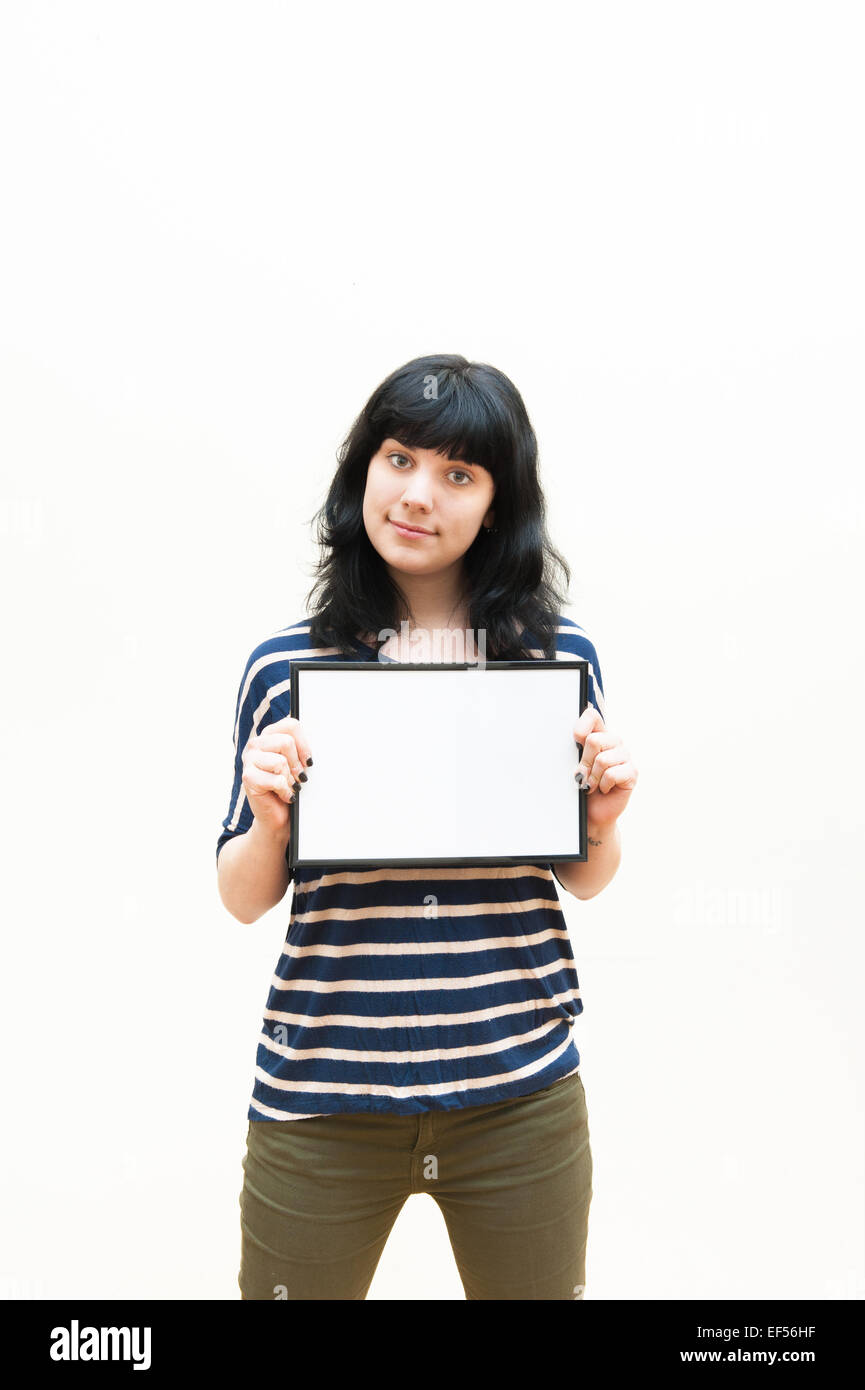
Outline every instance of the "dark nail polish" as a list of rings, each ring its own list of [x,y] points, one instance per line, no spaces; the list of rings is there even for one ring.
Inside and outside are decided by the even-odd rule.
[[[308,757],[306,765],[310,768],[313,764],[313,759]]]
[[[301,784],[298,782],[294,782],[293,785],[293,790],[298,791],[301,789]]]
[[[298,774],[301,782],[307,782],[308,780],[306,773],[302,772]]]

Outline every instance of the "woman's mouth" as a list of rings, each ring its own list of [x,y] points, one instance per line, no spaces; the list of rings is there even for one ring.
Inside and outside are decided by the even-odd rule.
[[[427,538],[435,533],[433,533],[418,529],[414,529],[401,525],[389,518],[389,522],[394,526],[397,533],[406,538],[413,539]]]

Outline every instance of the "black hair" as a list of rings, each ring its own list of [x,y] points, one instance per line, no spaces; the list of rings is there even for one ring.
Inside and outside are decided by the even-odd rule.
[[[558,586],[558,570],[563,573],[565,595],[571,578],[566,559],[550,544],[545,525],[545,502],[538,478],[538,443],[521,396],[509,378],[494,367],[454,354],[439,354],[415,358],[393,372],[375,390],[338,449],[338,467],[325,501],[310,523],[317,523],[321,556],[307,601],[311,646],[332,646],[349,653],[360,633],[380,634],[384,628],[397,628],[405,610],[405,600],[367,534],[362,515],[368,466],[386,438],[443,453],[449,459],[477,464],[488,470],[496,486],[494,501],[495,531],[480,530],[462,558],[470,628],[485,631],[487,660],[523,660],[535,647],[554,660],[558,617],[565,599]],[[531,636],[524,646],[520,639],[524,628]]]

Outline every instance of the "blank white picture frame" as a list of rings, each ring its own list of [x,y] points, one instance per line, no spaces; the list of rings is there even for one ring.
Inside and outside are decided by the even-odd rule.
[[[310,745],[314,766],[292,804],[289,867],[358,868],[575,861],[586,860],[586,793],[573,779],[581,751],[572,732],[588,700],[588,662],[575,659],[469,663],[332,662],[298,661],[291,665],[291,709]]]

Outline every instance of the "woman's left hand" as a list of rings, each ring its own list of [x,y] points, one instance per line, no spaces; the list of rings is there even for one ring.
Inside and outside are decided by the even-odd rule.
[[[582,714],[573,731],[575,742],[583,746],[582,756],[575,775],[578,786],[588,786],[587,817],[589,825],[610,827],[624,811],[637,781],[638,773],[629,753],[620,738],[606,730],[603,718],[590,703]],[[580,783],[580,772],[584,779]]]

